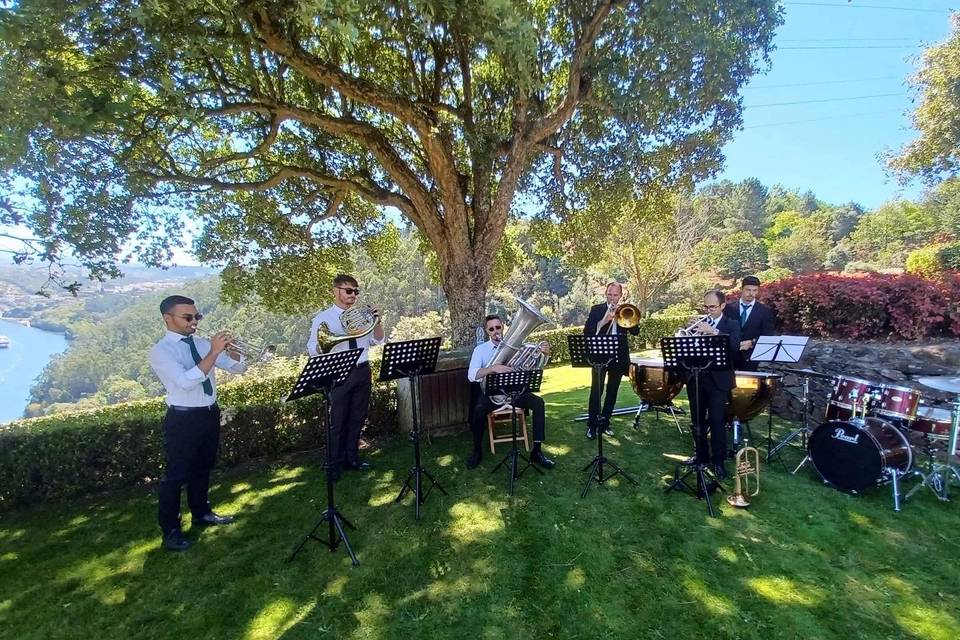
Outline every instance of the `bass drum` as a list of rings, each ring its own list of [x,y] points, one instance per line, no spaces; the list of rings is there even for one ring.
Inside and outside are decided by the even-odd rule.
[[[663,360],[651,359],[631,358],[631,364],[629,370],[629,377],[633,388],[638,397],[645,403],[652,406],[666,406],[678,395],[684,384],[683,378],[676,374],[665,371]]]
[[[904,472],[910,471],[913,461],[913,450],[905,435],[892,424],[879,418],[869,417],[862,420],[824,422],[815,429],[808,439],[808,450],[812,463],[826,482],[843,491],[857,492],[875,486],[882,480],[886,469],[890,468]]]

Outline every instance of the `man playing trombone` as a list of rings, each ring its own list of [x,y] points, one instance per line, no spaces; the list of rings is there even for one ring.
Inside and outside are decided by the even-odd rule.
[[[606,385],[602,377],[594,370],[592,374],[591,389],[589,400],[589,415],[586,435],[587,439],[593,439],[599,431],[610,436],[614,435],[610,425],[610,420],[616,403],[618,391],[622,377],[627,373],[627,369],[611,365],[607,371]],[[616,312],[623,296],[623,286],[615,281],[607,284],[605,291],[606,302],[592,306],[583,330],[585,335],[614,335],[625,331],[632,335],[639,335],[639,325],[624,329],[617,325]],[[606,386],[606,396],[601,407],[601,398],[605,387]]]
[[[243,373],[247,367],[245,360],[231,343],[232,338],[228,332],[220,332],[207,339],[196,337],[197,324],[202,318],[192,299],[178,295],[166,297],[160,304],[160,311],[167,330],[164,336],[152,349],[149,357],[150,365],[166,389],[167,410],[163,421],[165,458],[164,472],[158,487],[158,518],[162,533],[162,546],[169,551],[185,551],[191,544],[182,536],[180,507],[181,489],[186,484],[188,502],[194,527],[230,524],[234,518],[214,513],[208,499],[210,473],[216,462],[220,431],[220,410],[217,404],[215,367],[234,373]]]

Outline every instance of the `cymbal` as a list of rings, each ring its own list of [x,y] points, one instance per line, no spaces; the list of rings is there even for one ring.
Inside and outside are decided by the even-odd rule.
[[[804,369],[799,369],[785,368],[784,371],[808,377],[816,377],[820,378],[829,379],[835,377],[834,375],[820,372],[808,368]]]
[[[921,384],[937,390],[955,394],[960,394],[960,377],[948,376],[937,376],[935,377],[921,377],[916,380]]]

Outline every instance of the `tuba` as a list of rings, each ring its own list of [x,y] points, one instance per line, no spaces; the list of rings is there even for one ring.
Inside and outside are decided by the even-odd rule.
[[[502,364],[523,370],[543,369],[550,358],[541,352],[538,345],[524,343],[528,336],[536,329],[545,324],[550,324],[550,321],[541,314],[531,305],[527,302],[517,298],[518,308],[511,320],[508,330],[495,351],[491,360],[486,366]],[[499,395],[489,397],[494,404],[502,405],[507,402],[506,396]],[[486,392],[486,378],[480,380],[481,388]]]
[[[759,454],[757,449],[748,446],[748,441],[744,439],[744,445],[737,453],[735,460],[735,484],[733,493],[726,498],[727,502],[732,506],[740,508],[748,507],[751,503],[745,498],[759,495],[760,479]]]
[[[374,331],[379,318],[369,307],[358,307],[354,306],[344,311],[339,318],[346,334],[342,335],[333,334],[326,322],[321,322],[317,331],[317,349],[319,353],[324,354],[329,353],[337,344],[366,336]]]

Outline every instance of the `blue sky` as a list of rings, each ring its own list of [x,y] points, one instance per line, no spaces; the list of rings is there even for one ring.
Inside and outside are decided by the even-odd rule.
[[[918,197],[923,187],[916,183],[904,188],[887,174],[878,155],[889,149],[897,149],[915,136],[908,117],[915,93],[906,81],[916,70],[923,47],[945,40],[950,32],[949,14],[951,6],[960,8],[960,2],[940,0],[784,0],[785,20],[777,34],[770,72],[754,78],[744,90],[744,127],[724,149],[727,161],[719,177],[736,181],[754,176],[767,186],[777,183],[814,192],[818,198],[837,204],[853,200],[871,209],[894,197]]]

